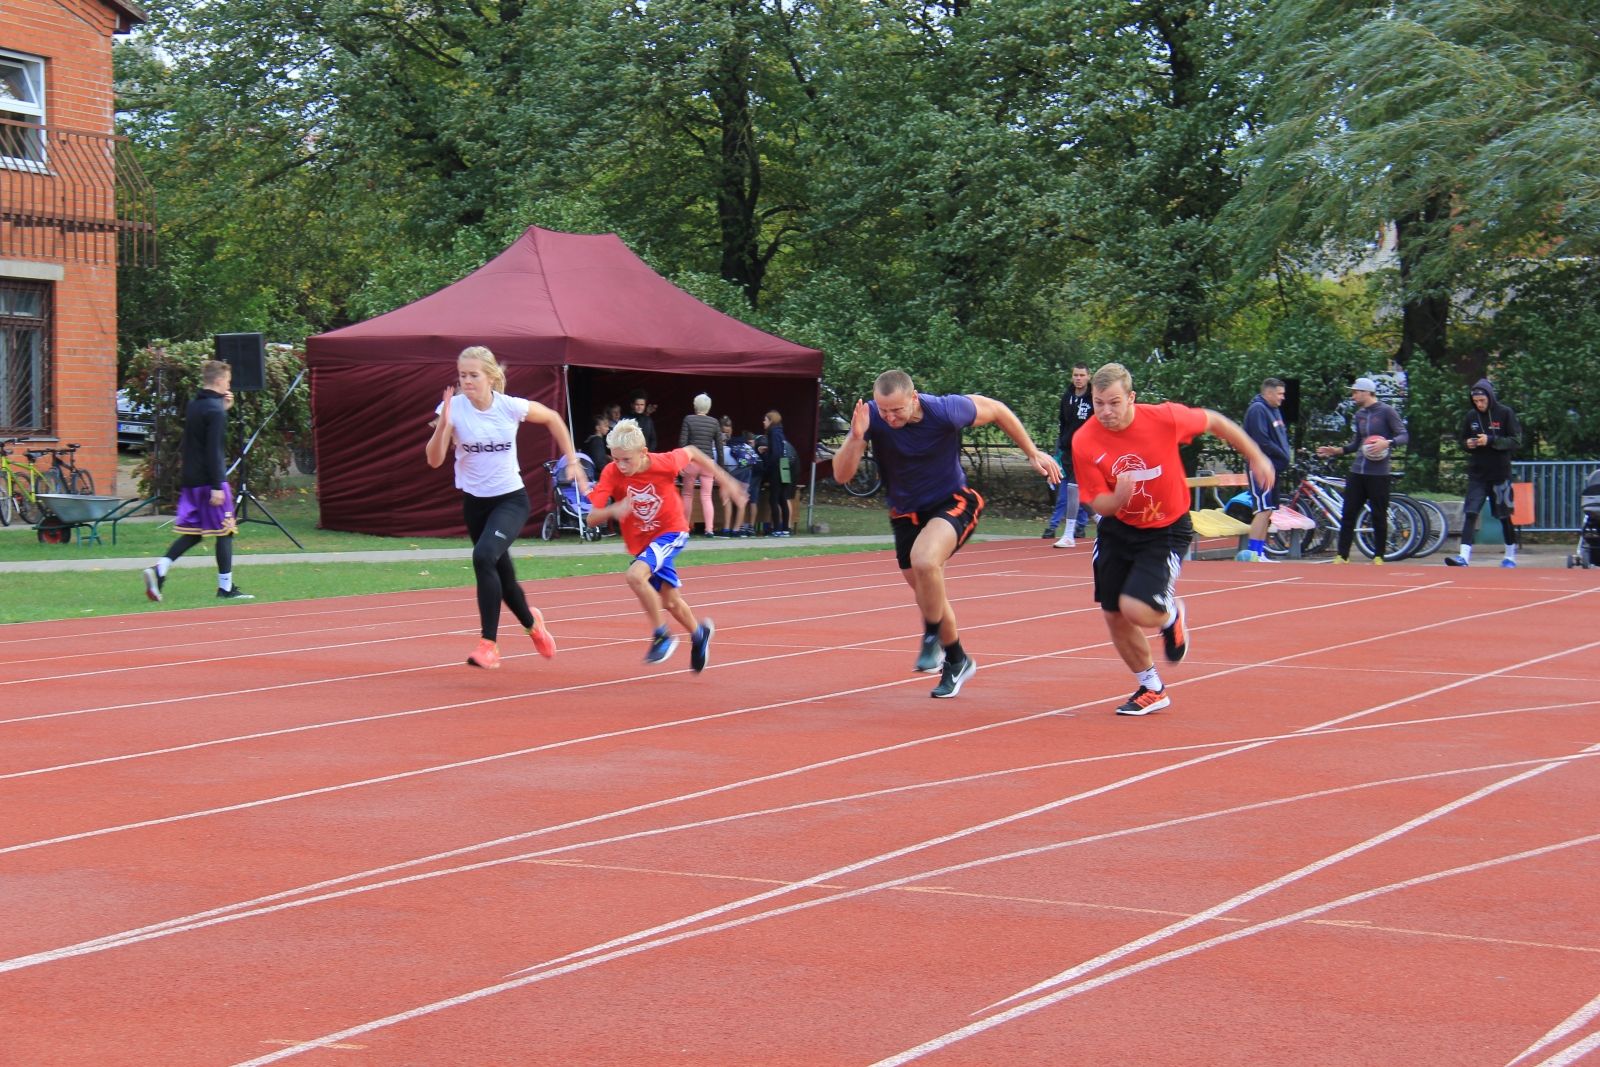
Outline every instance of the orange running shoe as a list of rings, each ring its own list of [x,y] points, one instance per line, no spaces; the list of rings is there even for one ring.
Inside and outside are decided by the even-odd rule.
[[[549,659],[555,657],[557,649],[553,637],[545,626],[542,614],[539,609],[530,607],[535,621],[533,628],[524,628],[532,640],[536,651],[543,657]]]
[[[466,661],[467,665],[490,669],[497,669],[501,664],[496,642],[486,639],[482,639],[474,653]]]

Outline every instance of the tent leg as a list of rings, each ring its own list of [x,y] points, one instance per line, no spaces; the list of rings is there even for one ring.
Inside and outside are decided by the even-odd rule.
[[[816,464],[814,458],[810,466],[810,476],[808,492],[808,503],[807,534],[812,533],[814,528],[814,513],[816,482]]]
[[[808,492],[808,509],[806,531],[808,535],[814,532],[814,516],[816,481],[816,453],[817,445],[820,441],[820,398],[822,379],[818,378],[817,383],[817,391],[815,401],[812,406],[814,411],[814,427],[812,447],[808,465],[810,472]]]

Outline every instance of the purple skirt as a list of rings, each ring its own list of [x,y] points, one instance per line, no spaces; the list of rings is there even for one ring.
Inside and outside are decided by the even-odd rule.
[[[226,536],[236,532],[233,498],[230,484],[223,487],[223,503],[219,506],[211,504],[211,487],[184,488],[180,492],[174,528],[176,533],[209,536]]]

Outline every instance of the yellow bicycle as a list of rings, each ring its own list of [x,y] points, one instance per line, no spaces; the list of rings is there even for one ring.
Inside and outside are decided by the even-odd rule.
[[[17,443],[17,438],[0,440],[0,469],[3,473],[4,483],[0,487],[0,526],[9,526],[14,516],[32,526],[41,518],[41,509],[37,498],[42,489],[42,475],[33,464],[42,453],[25,452],[27,462],[19,461],[5,446]]]

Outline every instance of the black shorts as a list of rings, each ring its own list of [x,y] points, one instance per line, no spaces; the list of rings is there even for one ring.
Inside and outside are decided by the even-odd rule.
[[[901,570],[910,570],[912,547],[926,524],[935,519],[942,519],[954,527],[957,537],[956,551],[962,546],[975,530],[985,504],[981,496],[970,487],[964,487],[943,502],[930,509],[904,514],[891,510],[890,515],[898,563]]]
[[[1177,522],[1164,527],[1147,529],[1134,527],[1114,517],[1101,517],[1093,551],[1094,599],[1104,610],[1117,611],[1120,597],[1126,595],[1163,612],[1173,610],[1175,587],[1180,571],[1182,559],[1189,549],[1193,534],[1189,517],[1186,513]]]

